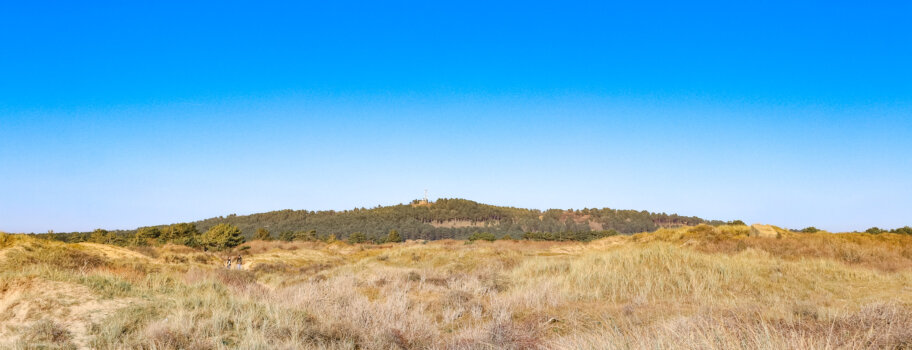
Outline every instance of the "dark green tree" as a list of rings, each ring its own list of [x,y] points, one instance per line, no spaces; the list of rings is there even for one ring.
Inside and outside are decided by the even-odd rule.
[[[199,237],[200,233],[197,229],[195,224],[191,223],[178,223],[176,224],[172,224],[161,229],[161,234],[159,238],[159,242],[164,243],[180,244],[190,246],[198,246]]]
[[[864,232],[871,234],[878,234],[887,232],[877,227],[872,227],[868,229]]]
[[[156,227],[142,227],[137,230],[134,236],[133,243],[134,245],[141,246],[150,245],[156,243],[158,239],[161,235],[161,231]]]
[[[207,232],[202,235],[201,243],[208,248],[216,250],[223,250],[232,248],[244,243],[244,238],[237,226],[226,224],[220,224],[210,228]]]

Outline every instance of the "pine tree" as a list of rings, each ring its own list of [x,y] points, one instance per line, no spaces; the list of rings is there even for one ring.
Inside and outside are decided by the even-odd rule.
[[[397,230],[391,230],[388,235],[386,242],[396,243],[401,242],[402,242],[402,238]]]
[[[190,246],[190,242],[194,241],[194,237],[200,235],[194,223],[178,223],[176,224],[172,224],[162,229],[157,241],[162,244],[166,243],[181,244]]]
[[[241,231],[235,226],[227,224],[220,224],[210,228],[207,232],[203,234],[202,240],[202,244],[207,247],[217,250],[222,250],[235,247],[243,243],[245,238],[241,235]]]
[[[143,227],[138,229],[134,236],[133,244],[139,246],[143,246],[155,243],[161,234],[160,230],[156,227]]]

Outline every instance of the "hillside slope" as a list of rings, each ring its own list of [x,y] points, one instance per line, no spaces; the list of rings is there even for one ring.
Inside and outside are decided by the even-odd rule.
[[[398,230],[406,239],[441,239],[448,238],[463,239],[475,232],[489,232],[499,236],[507,234],[518,237],[527,232],[565,232],[613,230],[622,233],[650,232],[663,227],[690,226],[709,222],[701,218],[634,210],[598,209],[566,210],[554,209],[545,211],[489,205],[463,199],[440,199],[435,202],[426,204],[413,203],[367,209],[363,208],[341,211],[283,210],[242,216],[232,215],[207,219],[195,222],[200,231],[223,222],[237,226],[249,237],[258,228],[266,228],[274,233],[312,231],[319,235],[335,234],[340,237],[346,237],[355,231],[370,236],[384,236],[391,230]]]

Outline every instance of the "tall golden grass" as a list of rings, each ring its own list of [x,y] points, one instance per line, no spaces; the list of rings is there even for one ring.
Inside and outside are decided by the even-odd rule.
[[[815,349],[912,348],[912,236],[780,232],[780,238],[753,238],[744,226],[701,226],[610,238],[588,243],[499,241],[485,242],[442,241],[376,245],[268,242],[256,241],[231,254],[245,254],[245,271],[223,269],[223,255],[173,246],[148,248],[140,252],[96,244],[65,244],[7,235],[0,239],[0,347],[20,348],[163,349],[549,349],[759,349]]]

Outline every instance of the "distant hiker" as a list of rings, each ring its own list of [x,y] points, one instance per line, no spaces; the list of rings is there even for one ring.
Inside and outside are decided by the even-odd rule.
[[[231,269],[232,262],[232,258],[230,257],[227,258],[226,267],[227,269]]]
[[[240,255],[235,258],[236,265],[236,269],[238,270],[242,270],[242,258]]]

